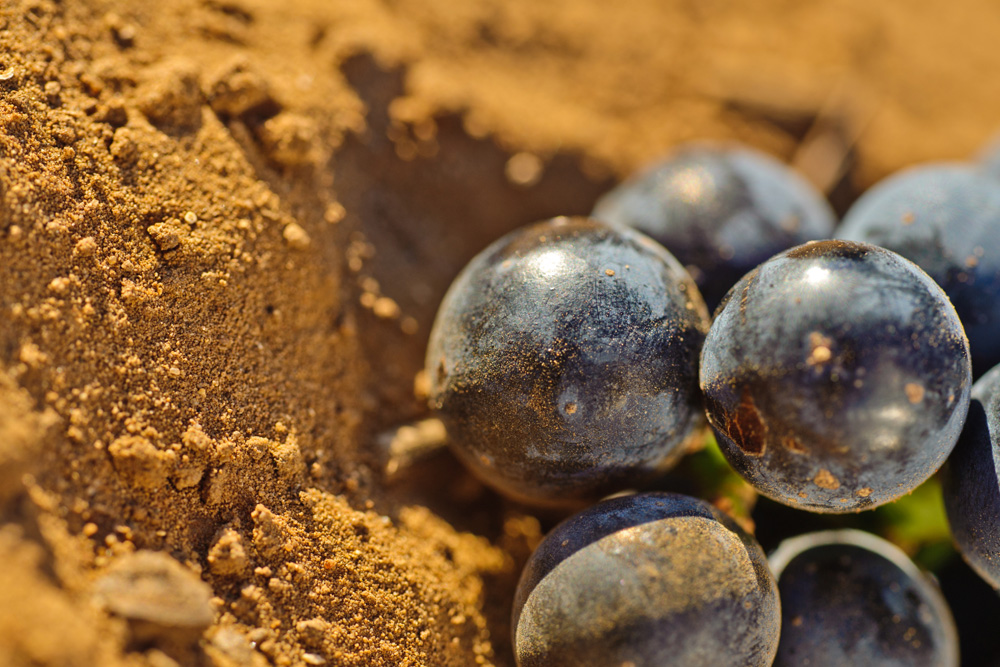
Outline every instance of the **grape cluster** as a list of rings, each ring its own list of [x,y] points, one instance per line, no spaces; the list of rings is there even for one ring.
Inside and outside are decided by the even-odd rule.
[[[558,218],[514,231],[481,252],[454,281],[438,312],[426,356],[431,405],[447,426],[452,449],[484,482],[521,503],[569,507],[647,484],[678,463],[708,423],[728,464],[762,496],[801,510],[836,515],[874,508],[907,495],[946,463],[942,481],[955,544],[975,570],[994,587],[1000,587],[1000,365],[973,386],[973,380],[1000,360],[1000,183],[985,165],[931,165],[896,174],[861,197],[838,228],[827,201],[791,170],[767,156],[741,147],[700,144],[688,146],[604,196],[590,218]],[[646,492],[607,499],[568,518],[549,533],[525,566],[514,601],[513,638],[518,665],[958,665],[958,641],[950,610],[932,582],[892,544],[858,531],[820,533],[787,541],[767,562],[757,541],[720,510],[702,500],[673,493]],[[701,291],[716,311],[710,319]]]

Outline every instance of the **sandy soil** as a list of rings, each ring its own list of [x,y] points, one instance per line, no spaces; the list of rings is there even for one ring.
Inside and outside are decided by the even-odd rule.
[[[595,0],[349,0],[171,0],[159,2],[0,0],[0,663],[7,665],[512,665],[507,617],[518,570],[540,535],[540,519],[486,491],[445,454],[403,471],[390,469],[386,444],[398,426],[426,417],[417,382],[430,321],[447,283],[472,255],[506,230],[552,215],[584,213],[612,182],[686,138],[738,138],[794,162],[828,190],[840,209],[876,178],[917,160],[967,157],[998,128],[1000,5],[986,0],[944,2],[627,0],[611,7]]]

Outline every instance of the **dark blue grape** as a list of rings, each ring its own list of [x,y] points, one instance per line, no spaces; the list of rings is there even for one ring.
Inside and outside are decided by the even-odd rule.
[[[916,263],[944,289],[954,305],[969,338],[974,374],[978,376],[1000,362],[1000,184],[971,165],[949,164],[932,164],[909,169],[891,176],[871,189],[853,205],[836,234],[839,238],[876,244],[894,251]]]
[[[785,541],[769,559],[778,583],[782,612],[782,629],[775,667],[955,667],[959,664],[958,637],[949,607],[935,584],[914,565],[900,549],[880,538],[855,529],[813,533]]]
[[[729,288],[747,272],[776,253],[810,240],[828,238],[833,232],[836,217],[825,199],[796,172],[764,153],[736,146],[693,144],[684,147],[664,161],[632,177],[603,197],[594,208],[593,217],[612,224],[634,227],[658,241],[688,267],[710,309],[714,309]]]
[[[704,501],[676,494],[650,493],[611,499],[578,513],[556,527],[541,543],[524,568],[515,597],[512,623],[515,652],[519,667],[577,667],[581,665],[608,665],[714,667],[721,665],[770,666],[778,641],[780,612],[775,584],[760,546],[729,518]]]
[[[1000,366],[997,366],[977,381],[972,390],[972,398],[966,423],[958,443],[943,470],[942,478],[945,506],[954,541],[970,566],[994,588],[1000,589]]]
[[[701,380],[708,415],[724,455],[737,471],[763,494],[782,503],[818,512],[847,512],[875,507],[911,491],[939,468],[956,442],[967,414],[971,377],[967,342],[958,318],[941,289],[914,264],[891,252],[872,245],[841,241],[819,241],[782,252],[743,278],[727,295],[708,334],[702,353]]]
[[[594,497],[622,487],[667,466],[680,455],[680,445],[701,412],[696,379],[698,355],[709,320],[697,288],[676,260],[649,238],[632,230],[615,230],[591,220],[559,218],[510,233],[476,256],[455,280],[440,307],[429,344],[426,366],[431,382],[431,403],[445,422],[456,453],[486,482],[509,495],[529,502],[562,502]]]

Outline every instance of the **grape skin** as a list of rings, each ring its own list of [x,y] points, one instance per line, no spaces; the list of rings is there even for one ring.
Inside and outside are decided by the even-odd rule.
[[[680,148],[664,160],[628,179],[599,200],[592,213],[593,217],[611,224],[632,227],[646,233],[663,245],[690,270],[710,309],[714,310],[730,287],[755,266],[781,251],[811,240],[829,238],[834,231],[835,215],[823,196],[793,170],[765,153],[738,145],[694,143]]]
[[[774,667],[810,666],[816,667],[957,667],[959,660],[957,631],[948,605],[938,588],[894,545],[871,534],[855,530],[839,530],[813,533],[786,540],[770,557],[769,561],[777,579],[782,608],[782,634]]]
[[[941,289],[915,265],[892,252],[871,245],[840,241],[818,241],[781,253],[743,278],[726,297],[708,334],[701,358],[701,381],[709,419],[729,464],[760,492],[777,501],[811,511],[837,513],[868,509],[895,499],[917,487],[941,466],[956,442],[967,414],[971,381],[968,347],[959,319]]]
[[[771,665],[778,642],[780,612],[777,590],[761,547],[726,515],[704,501],[676,494],[649,493],[606,500],[564,521],[544,539],[525,566],[515,597],[512,623],[515,652],[519,667],[633,664],[638,667],[674,664],[690,667],[736,665],[751,667]]]
[[[978,376],[1000,362],[1000,287],[1000,184],[971,165],[945,163],[921,165],[894,174],[867,191],[850,209],[836,234],[838,238],[875,244],[899,253],[922,268],[944,289],[958,313],[970,342],[974,375]]]
[[[996,366],[976,382],[972,389],[972,398],[966,423],[958,443],[942,471],[942,483],[945,507],[954,541],[965,559],[974,570],[995,589],[1000,589],[1000,459],[1000,366]]]
[[[702,412],[697,385],[697,359],[708,324],[707,312],[693,282],[676,260],[653,240],[633,230],[616,230],[586,218],[559,218],[512,232],[476,256],[455,280],[439,310],[428,348],[426,367],[431,383],[431,405],[445,422],[456,454],[482,479],[507,495],[532,504],[559,503],[598,497],[637,482],[672,464],[681,455],[680,446]]]

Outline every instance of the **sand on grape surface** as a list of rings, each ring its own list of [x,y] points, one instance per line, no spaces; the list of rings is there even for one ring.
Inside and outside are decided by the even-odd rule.
[[[0,665],[510,665],[509,608],[520,567],[541,535],[538,517],[487,492],[445,453],[400,471],[388,465],[388,441],[431,433],[393,429],[426,417],[418,374],[435,308],[450,280],[472,255],[507,230],[550,215],[587,213],[598,196],[625,175],[684,139],[738,139],[795,162],[841,206],[876,179],[916,160],[966,158],[993,134],[1000,104],[999,6],[992,2],[790,2],[531,0],[284,0],[76,0],[0,1]]]

